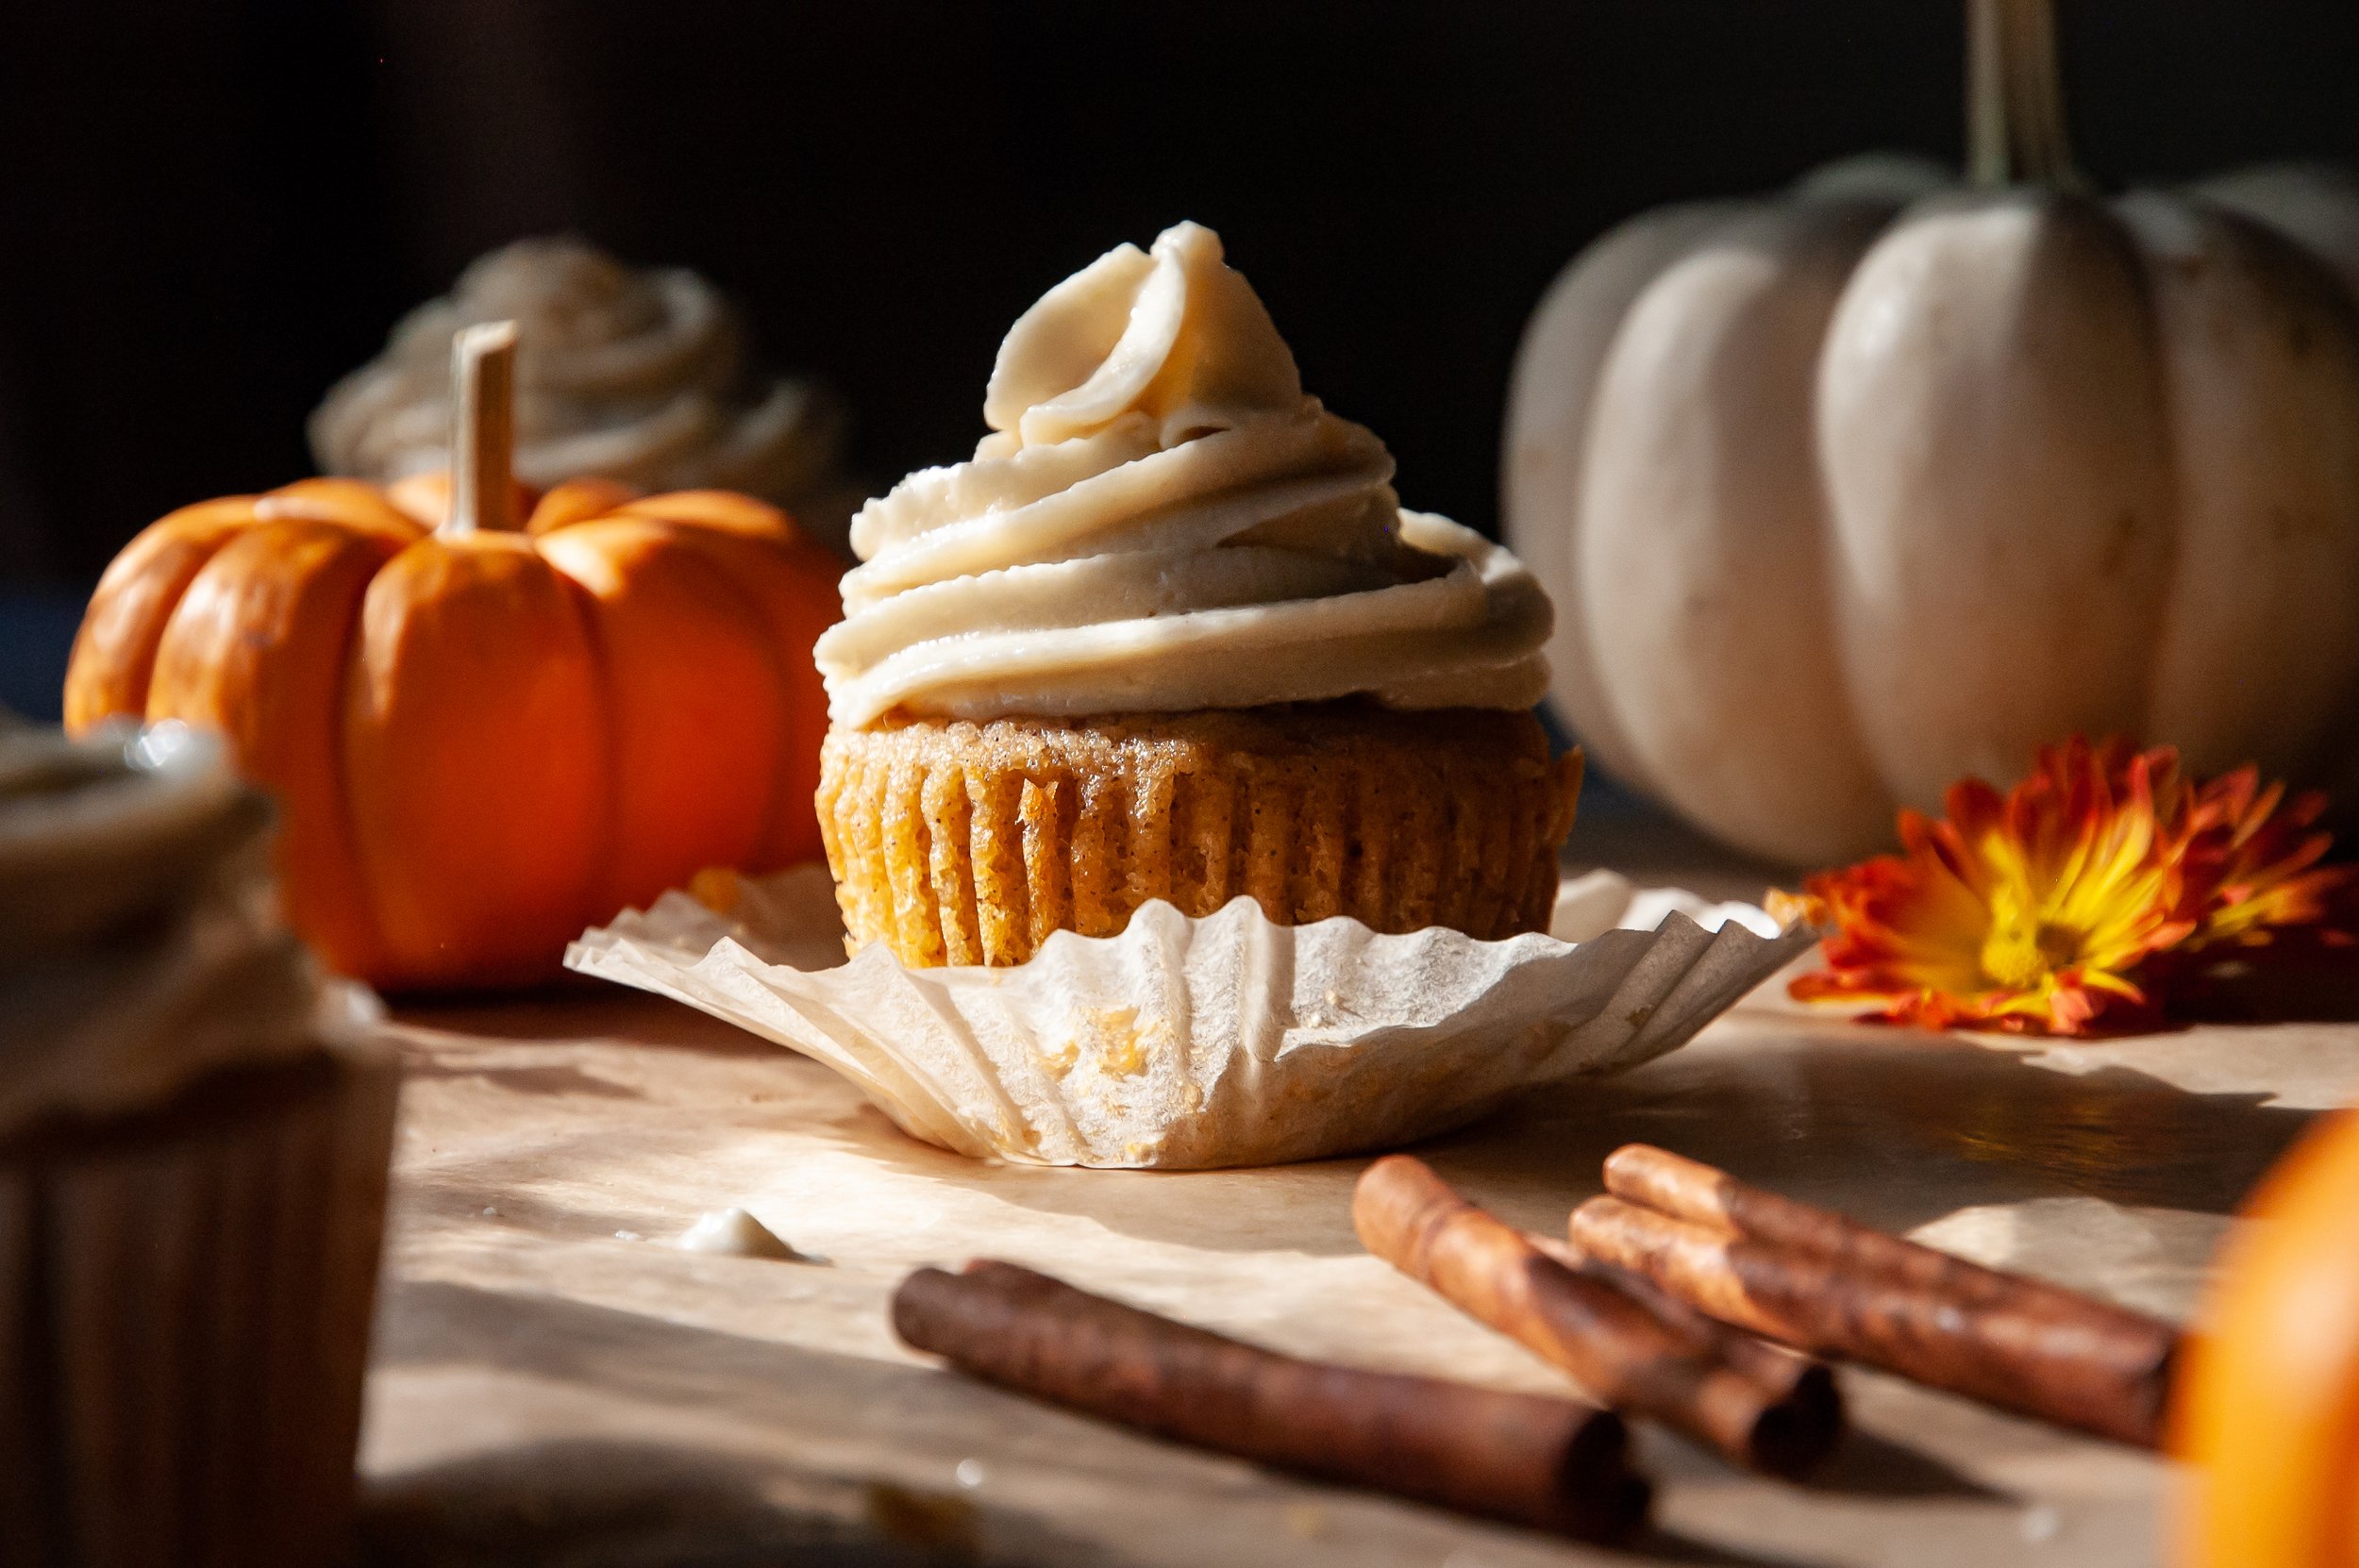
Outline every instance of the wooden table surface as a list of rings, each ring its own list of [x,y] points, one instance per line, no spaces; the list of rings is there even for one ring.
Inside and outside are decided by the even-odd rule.
[[[1805,1488],[1748,1477],[1658,1430],[1641,1434],[1643,1459],[1662,1483],[1654,1535],[1613,1552],[1280,1476],[1049,1410],[944,1373],[893,1341],[884,1301],[910,1267],[994,1254],[1281,1349],[1522,1388],[1563,1390],[1559,1375],[1361,1251],[1347,1215],[1359,1159],[1241,1173],[1116,1173],[976,1164],[908,1140],[827,1070],[667,1002],[581,991],[492,1006],[404,1010],[391,1032],[410,1064],[363,1459],[362,1559],[370,1564],[1188,1564],[1429,1565],[1445,1568],[1639,1561],[2098,1567],[2155,1562],[2168,1468],[2146,1455],[2059,1433],[1863,1372],[1843,1374],[1859,1433],[1825,1477]],[[2359,1086],[2359,1025],[2212,1026],[2134,1040],[2031,1049],[1830,1023],[1762,993],[1680,1052],[1620,1079],[1552,1090],[1422,1152],[1470,1196],[1531,1229],[1555,1230],[1617,1143],[1643,1138],[1971,1256],[2183,1317],[2236,1201],[2312,1115]],[[665,1244],[706,1209],[741,1204],[817,1262],[683,1253]],[[1675,873],[1715,896],[1743,888],[1743,871],[1690,863]],[[1655,873],[1635,839],[1619,861]]]

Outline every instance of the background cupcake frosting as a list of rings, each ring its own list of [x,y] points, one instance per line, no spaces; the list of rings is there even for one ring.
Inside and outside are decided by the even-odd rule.
[[[813,380],[749,375],[744,326],[711,282],[684,268],[633,269],[577,238],[520,240],[470,263],[449,294],[416,307],[396,325],[381,356],[340,380],[310,420],[310,441],[323,471],[383,483],[448,463],[450,339],[463,325],[506,319],[519,322],[515,472],[536,489],[582,475],[612,478],[650,492],[711,488],[743,491],[789,508],[813,532],[840,546],[845,520],[857,501],[837,470],[845,421],[834,396]]]
[[[311,957],[279,920],[265,838],[271,816],[261,795],[239,783],[215,738],[171,724],[139,738],[121,730],[78,745],[42,729],[0,730],[0,1142],[46,1116],[109,1114],[156,1104],[208,1072],[290,1058],[307,1050],[346,998],[342,986],[324,995]]]
[[[1374,435],[1304,394],[1294,359],[1248,282],[1226,264],[1216,234],[1184,222],[1165,231],[1147,253],[1126,243],[1052,289],[1012,327],[999,351],[984,404],[991,433],[968,463],[916,472],[854,519],[851,544],[866,563],[844,579],[846,620],[817,646],[836,723],[857,726],[891,709],[965,717],[1248,707],[1370,693],[1392,707],[1528,709],[1546,690],[1547,598],[1514,558],[1448,520],[1399,508],[1390,454]]]

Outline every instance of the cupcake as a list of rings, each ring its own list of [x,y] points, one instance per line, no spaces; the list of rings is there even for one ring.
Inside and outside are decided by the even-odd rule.
[[[305,951],[276,920],[267,868],[268,810],[206,738],[168,726],[143,737],[76,745],[46,730],[0,733],[0,1561],[15,1564],[127,1562],[325,1564],[337,1559],[346,1526],[397,1083],[392,1063],[346,1040]]]
[[[1453,522],[1400,508],[1382,442],[1305,394],[1291,353],[1212,230],[1182,223],[1144,251],[1124,244],[1053,289],[1017,321],[1000,348],[985,398],[986,436],[970,462],[915,473],[856,515],[850,542],[863,564],[843,579],[845,619],[817,642],[831,709],[818,799],[822,830],[852,947],[882,941],[908,965],[1023,963],[1054,930],[1111,936],[1154,898],[1200,917],[1245,894],[1280,925],[1347,915],[1386,933],[1443,925],[1485,940],[1545,928],[1579,780],[1578,756],[1554,763],[1531,708],[1547,688],[1548,598],[1514,557]]]
[[[841,549],[845,525],[861,496],[837,468],[845,420],[834,397],[812,380],[749,376],[742,325],[711,283],[686,268],[633,269],[577,238],[517,241],[469,264],[450,294],[417,307],[395,326],[381,356],[340,381],[310,419],[310,441],[322,472],[386,484],[450,465],[449,349],[456,329],[510,319],[522,328],[515,396],[515,475],[536,491],[579,477],[610,478],[647,492],[716,489],[743,492],[792,509],[808,532]]]

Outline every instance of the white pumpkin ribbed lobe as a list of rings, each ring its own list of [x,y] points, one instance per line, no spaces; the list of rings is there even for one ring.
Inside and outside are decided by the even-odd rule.
[[[1806,866],[1847,860],[1888,844],[1897,807],[1936,811],[1953,779],[2016,779],[2039,747],[2076,733],[2172,743],[2198,775],[2246,763],[2349,801],[2359,774],[2359,183],[2316,171],[2279,168],[2183,192],[2143,190],[2109,200],[2037,189],[1947,191],[1911,164],[1882,160],[1821,171],[1787,195],[1644,213],[1597,242],[1553,284],[1527,329],[1512,389],[1502,486],[1507,537],[1556,597],[1556,702],[1596,762],[1723,842],[1764,859]]]
[[[989,434],[967,463],[915,472],[855,518],[851,543],[865,563],[844,579],[846,617],[815,648],[837,725],[862,726],[891,711],[963,718],[1249,707],[1364,695],[1396,708],[1529,708],[1547,688],[1548,597],[1514,556],[1448,520],[1402,509],[1392,487],[1393,459],[1378,439],[1304,393],[1291,353],[1211,229],[1181,223],[1144,252],[1126,243],[1055,287],[1017,321],[1002,344],[984,400]]]

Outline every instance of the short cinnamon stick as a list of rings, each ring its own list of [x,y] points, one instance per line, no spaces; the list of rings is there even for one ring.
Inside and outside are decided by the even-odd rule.
[[[1368,1250],[1425,1283],[1471,1315],[1571,1373],[1586,1393],[1614,1410],[1649,1416],[1711,1446],[1738,1465],[1784,1476],[1803,1475],[1830,1453],[1842,1429],[1840,1403],[1826,1370],[1765,1347],[1762,1357],[1728,1354],[1728,1343],[1741,1338],[1674,1302],[1666,1314],[1620,1285],[1607,1268],[1568,1268],[1514,1229],[1462,1198],[1420,1160],[1394,1155],[1371,1164],[1355,1188],[1354,1225]]]
[[[1613,1413],[1572,1402],[1304,1360],[1262,1349],[1105,1299],[1012,1263],[977,1259],[960,1275],[922,1268],[905,1278],[893,1298],[893,1326],[903,1340],[988,1381],[1165,1436],[1312,1476],[1594,1540],[1619,1540],[1644,1520],[1651,1488],[1628,1466],[1626,1429]]]
[[[2049,1286],[2020,1280],[1995,1293],[1980,1281],[1953,1291],[1921,1262],[1901,1273],[1880,1273],[1859,1261],[1859,1251],[1797,1245],[1679,1218],[1609,1196],[1591,1200],[1575,1210],[1568,1228],[1575,1246],[1648,1276],[1665,1291],[1717,1319],[1817,1355],[1844,1358],[2064,1426],[2143,1446],[2159,1446],[2162,1410],[2176,1334],[2167,1324]]]

